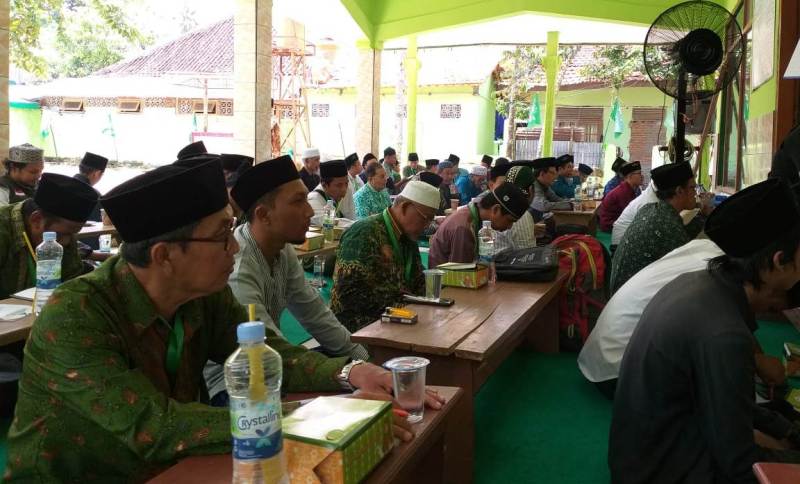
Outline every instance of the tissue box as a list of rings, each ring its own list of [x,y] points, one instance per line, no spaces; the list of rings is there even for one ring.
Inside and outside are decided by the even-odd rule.
[[[472,263],[446,263],[438,266],[437,268],[445,272],[442,282],[444,286],[459,287],[476,289],[488,284],[488,268],[483,265]]]
[[[306,241],[302,244],[296,244],[294,247],[299,250],[306,251],[311,251],[321,249],[324,245],[324,237],[322,234],[313,232],[306,232]]]
[[[335,484],[355,484],[364,479],[392,449],[393,443],[391,403],[387,402],[337,397],[320,397],[301,407],[283,419],[282,428],[290,478],[291,482]]]

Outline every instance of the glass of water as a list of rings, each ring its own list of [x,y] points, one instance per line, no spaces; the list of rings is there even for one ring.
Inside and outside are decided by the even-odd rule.
[[[318,288],[322,288],[326,285],[324,277],[325,265],[325,256],[321,255],[314,256],[314,276],[311,282],[311,286]]]
[[[384,367],[392,371],[394,395],[396,402],[410,414],[407,419],[409,423],[416,423],[421,421],[424,415],[426,379],[426,369],[430,362],[427,358],[407,356],[395,358],[385,363]]]

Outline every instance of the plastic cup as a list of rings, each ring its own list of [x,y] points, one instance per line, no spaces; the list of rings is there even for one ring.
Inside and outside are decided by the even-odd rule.
[[[457,199],[451,199],[450,201],[451,205],[451,209],[456,210],[458,209],[459,205],[459,200]]]
[[[326,256],[320,255],[314,256],[314,277],[312,281],[312,286],[319,288],[321,288],[325,286],[324,272],[325,268],[325,260]]]
[[[100,211],[102,224],[107,226],[109,225],[113,225],[105,210],[101,208]]]
[[[110,234],[99,235],[99,251],[103,253],[111,253],[111,248],[112,242]]]
[[[424,270],[425,282],[425,297],[428,299],[439,300],[441,296],[442,284],[444,273],[444,271],[435,269]]]
[[[393,379],[394,397],[400,406],[410,414],[407,419],[409,423],[416,423],[421,421],[424,417],[426,368],[431,362],[426,358],[411,356],[405,356],[392,359],[384,363],[384,367],[392,372]]]

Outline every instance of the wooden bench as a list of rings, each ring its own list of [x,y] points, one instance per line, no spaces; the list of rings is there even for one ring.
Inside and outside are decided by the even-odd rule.
[[[472,397],[510,354],[523,343],[535,350],[543,352],[557,352],[559,343],[557,295],[566,277],[560,274],[556,281],[544,283],[515,283],[502,281],[481,289],[444,288],[442,296],[456,300],[453,307],[442,307],[412,304],[407,307],[418,313],[419,321],[416,325],[407,325],[375,322],[352,335],[353,341],[368,345],[373,362],[379,365],[394,357],[412,355],[422,356],[432,361],[427,370],[427,382],[434,385],[458,386],[466,392],[470,416],[473,411]],[[466,449],[473,449],[474,429],[464,430],[464,445]],[[472,465],[472,453],[461,465],[468,467]]]

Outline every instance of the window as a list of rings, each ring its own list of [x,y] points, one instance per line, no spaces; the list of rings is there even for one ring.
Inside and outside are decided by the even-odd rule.
[[[747,136],[746,129],[750,83],[748,79],[751,62],[751,51],[752,43],[750,42],[752,2],[740,2],[735,12],[738,23],[742,27],[743,41],[742,63],[739,71],[732,81],[722,92],[721,116],[720,131],[718,140],[719,146],[717,157],[714,184],[717,188],[730,193],[737,191],[742,185],[742,158]]]
[[[330,104],[324,103],[326,104],[321,104],[313,103],[311,109],[311,113],[312,117],[322,118],[326,118],[330,116]]]
[[[63,98],[61,106],[61,111],[68,112],[84,112],[84,103],[83,99],[79,98]]]
[[[204,113],[204,104],[203,100],[195,100],[193,103],[193,113]],[[217,101],[208,100],[208,107],[207,114],[216,114],[217,106]]]
[[[142,104],[141,100],[137,99],[119,99],[117,107],[119,113],[140,113]]]
[[[440,118],[445,119],[454,119],[461,118],[461,104],[440,104]]]

